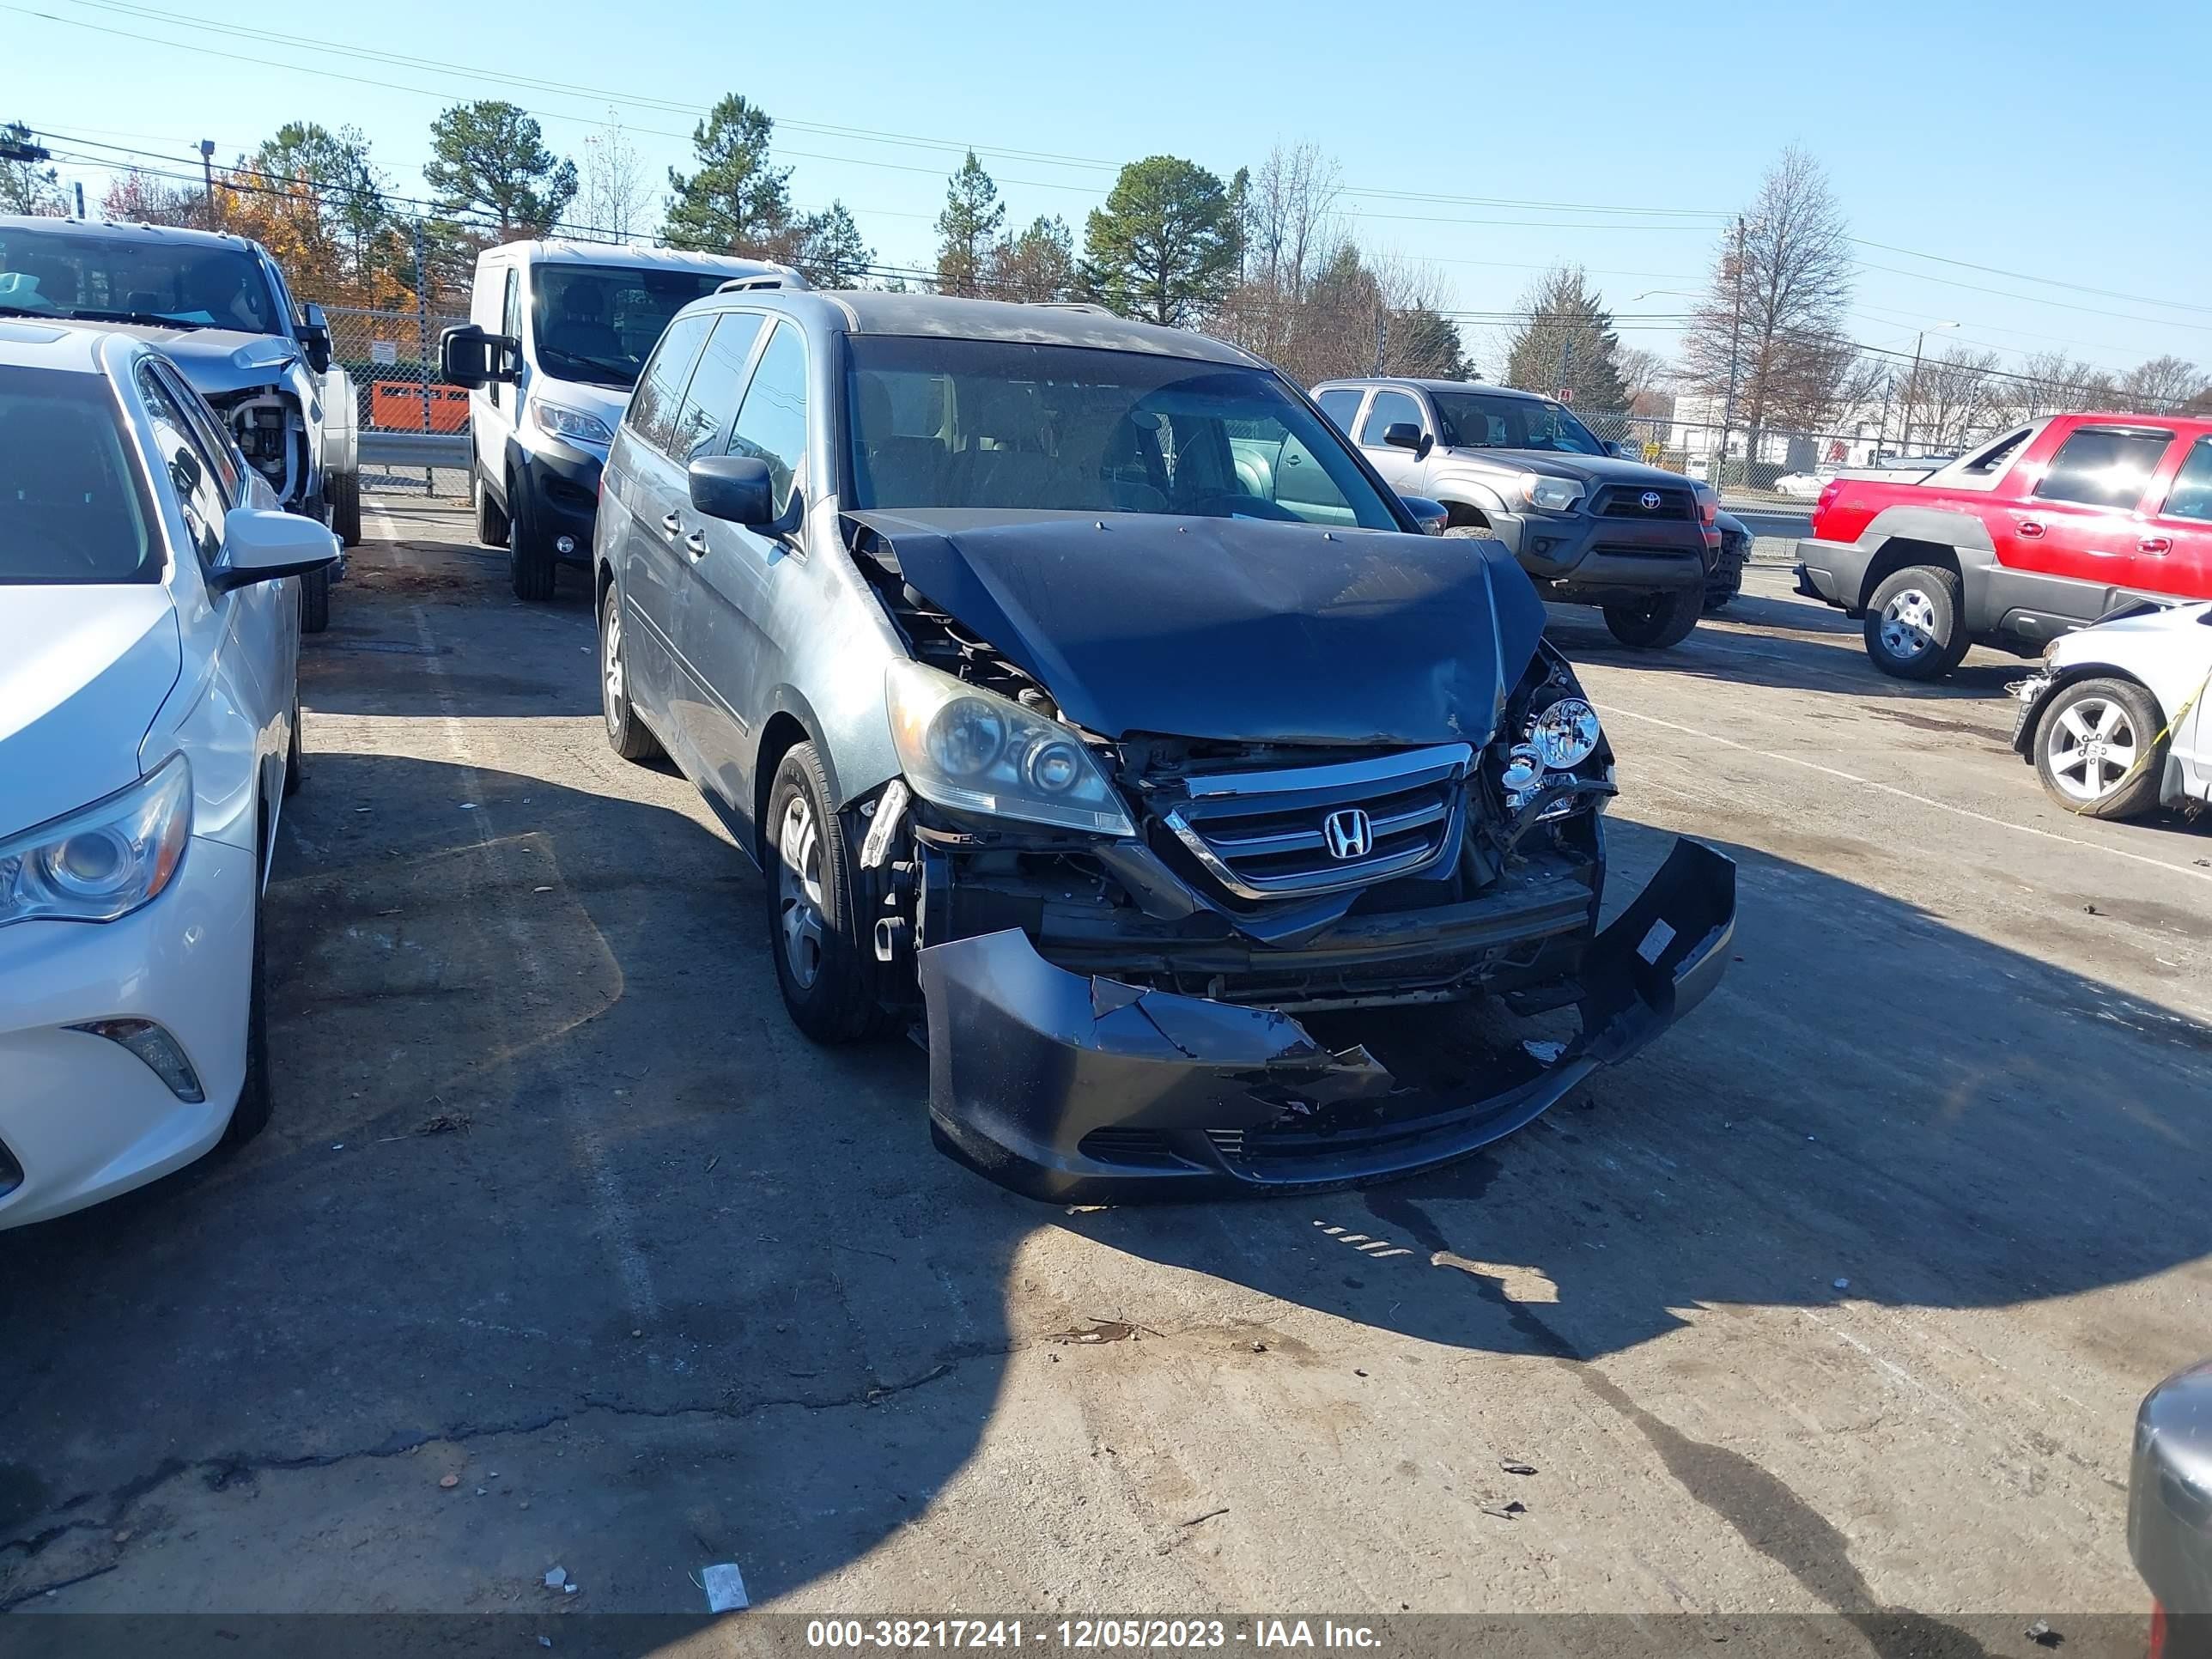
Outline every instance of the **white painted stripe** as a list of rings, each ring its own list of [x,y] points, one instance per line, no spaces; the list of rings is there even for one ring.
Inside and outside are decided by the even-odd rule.
[[[2107,854],[2198,880],[2212,882],[2212,873],[2103,844],[2008,821],[1794,756],[1757,749],[1730,738],[1641,713],[1593,702],[1605,716],[1632,719],[1773,761],[1796,766],[1989,825]]]

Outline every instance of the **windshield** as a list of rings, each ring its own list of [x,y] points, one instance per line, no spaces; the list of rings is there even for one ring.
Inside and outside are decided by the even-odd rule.
[[[546,263],[533,270],[532,320],[538,364],[555,377],[629,390],[635,386],[643,364],[674,314],[684,306],[714,291],[727,277],[726,272],[625,269]]]
[[[0,372],[0,585],[121,583],[158,580],[161,571],[143,479],[130,460],[118,411],[103,375],[51,369],[19,368]]]
[[[1389,505],[1357,465],[1338,434],[1267,371],[1130,351],[1004,342],[858,336],[848,338],[848,420],[855,503],[860,507],[1141,513],[1322,523],[1386,531],[1401,528]]]
[[[1481,393],[1431,390],[1431,396],[1438,415],[1440,441],[1448,447],[1492,447],[1601,456],[1606,453],[1604,445],[1562,404],[1543,400]]]
[[[67,228],[27,229],[16,225],[0,231],[0,310],[45,316],[187,327],[213,326],[251,333],[283,334],[287,325],[257,258],[246,249],[218,244],[165,241],[143,236],[119,236]]]

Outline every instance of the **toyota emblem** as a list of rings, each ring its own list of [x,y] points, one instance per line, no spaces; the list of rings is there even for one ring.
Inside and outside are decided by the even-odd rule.
[[[1325,819],[1323,831],[1326,846],[1332,857],[1339,860],[1350,860],[1367,856],[1372,847],[1372,826],[1367,812],[1353,807],[1333,812]]]
[[[1639,499],[1641,507],[1647,511],[1656,510],[1662,504],[1662,497],[1657,490],[1647,489],[1641,494]]]

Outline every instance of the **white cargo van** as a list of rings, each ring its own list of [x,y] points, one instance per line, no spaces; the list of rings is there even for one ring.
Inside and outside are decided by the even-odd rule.
[[[763,286],[805,286],[794,272],[762,261],[644,246],[562,240],[532,240],[501,245],[478,256],[467,326],[447,330],[441,342],[441,374],[450,383],[469,387],[472,496],[477,535],[485,544],[507,549],[514,591],[525,600],[550,599],[559,562],[589,565],[601,467],[645,362],[676,311],[734,279],[756,279]]]

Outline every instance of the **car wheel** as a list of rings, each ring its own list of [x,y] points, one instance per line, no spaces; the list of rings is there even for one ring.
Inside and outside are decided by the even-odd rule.
[[[841,825],[830,808],[827,778],[812,744],[800,744],[785,755],[772,785],[765,823],[770,891],[767,925],[781,994],[793,1020],[805,1035],[822,1043],[843,1044],[879,1036],[892,1027],[892,1017],[881,1003],[881,974],[857,897],[855,863]]]
[[[1606,605],[1602,613],[1608,629],[1623,644],[1639,649],[1662,649],[1681,642],[1694,630],[1704,607],[1704,592],[1701,586],[1654,594],[1633,604]]]
[[[1871,661],[1883,672],[1901,679],[1925,681],[1946,675],[1961,662],[1971,643],[1962,629],[1962,586],[1958,574],[1937,566],[1914,566],[1895,571],[1877,586],[1869,600],[1864,623],[1865,646]]]
[[[608,740],[616,753],[627,760],[643,761],[657,757],[663,752],[660,744],[638,716],[630,700],[623,621],[618,591],[611,581],[603,598],[599,620],[603,712]]]
[[[238,1100],[219,1143],[225,1148],[241,1146],[262,1132],[270,1121],[273,1107],[270,1075],[266,1022],[264,948],[259,869],[257,865],[251,962],[245,1073]]]
[[[481,475],[472,475],[471,489],[475,515],[475,532],[479,544],[487,547],[505,549],[508,544],[509,526],[507,515],[490,495]]]
[[[357,471],[337,476],[330,484],[330,497],[332,511],[331,529],[345,547],[360,545],[362,538],[362,513],[360,480]]]
[[[555,593],[556,562],[552,549],[531,522],[526,497],[510,486],[507,543],[513,590],[518,599],[534,603],[551,600]]]
[[[289,799],[296,794],[302,786],[301,711],[296,697],[292,710],[284,778],[281,792],[282,798]]]
[[[2115,819],[2137,816],[2156,805],[2162,781],[2168,741],[2160,709],[2148,690],[2133,681],[2097,678],[2064,687],[2045,707],[2038,723],[2034,757],[2040,781],[2052,799],[2069,811],[2081,816]]]
[[[1447,527],[1443,533],[1448,538],[1494,540],[1498,539],[1495,530],[1488,525],[1456,525]]]
[[[300,579],[300,625],[302,634],[319,634],[329,626],[330,590],[331,585],[329,570],[326,567],[308,572]]]

